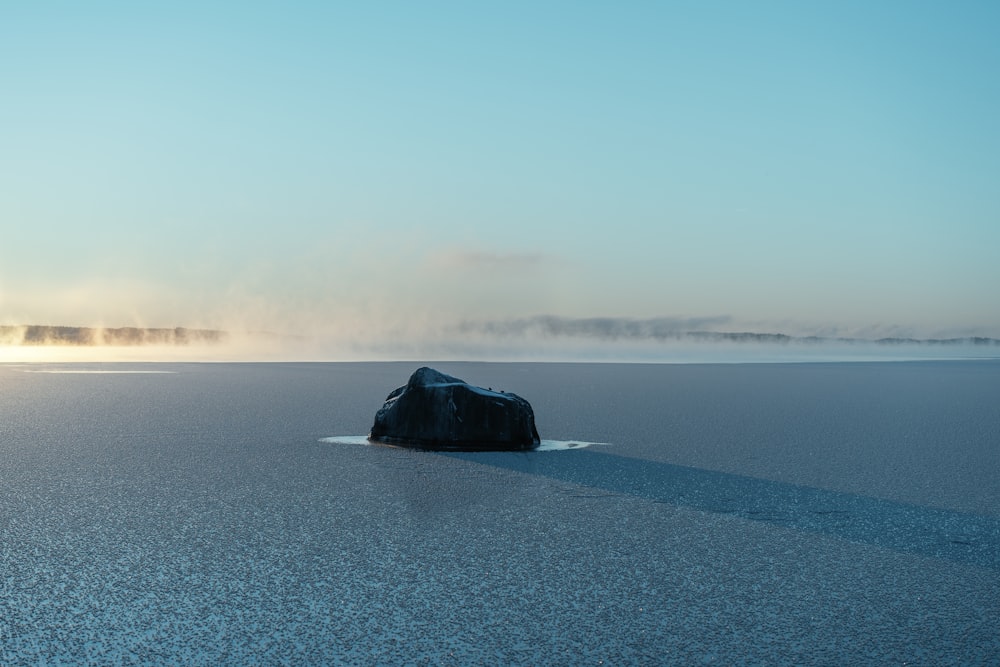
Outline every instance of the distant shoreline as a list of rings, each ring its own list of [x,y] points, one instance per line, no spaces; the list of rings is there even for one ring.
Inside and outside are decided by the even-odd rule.
[[[886,337],[875,339],[852,337],[792,336],[779,333],[725,332],[704,332],[695,331],[679,334],[679,338],[690,340],[712,342],[722,342],[773,343],[783,344],[788,343],[823,344],[837,343],[842,344],[912,345],[969,345],[1000,346],[1000,339],[979,336],[923,339],[898,337]]]
[[[227,331],[208,329],[191,329],[183,327],[167,328],[120,327],[114,328],[41,325],[2,325],[0,329],[0,345],[29,346],[71,346],[86,347],[109,346],[138,346],[147,345],[180,346],[195,344],[220,344],[228,341],[229,335]]]
[[[122,327],[91,327],[44,325],[0,325],[0,346],[61,346],[86,347],[155,345],[160,346],[217,345],[229,342],[231,335],[229,331],[213,329]],[[568,331],[554,335],[571,339],[590,338],[606,342],[640,340],[663,342],[726,343],[784,345],[828,345],[929,346],[945,347],[954,346],[1000,347],[1000,339],[980,336],[941,338],[884,337],[879,338],[807,336],[795,336],[779,333],[693,331],[678,331],[667,334],[647,335],[631,335],[627,332],[617,335],[590,335],[586,333]],[[499,337],[516,338],[524,336],[522,332]]]

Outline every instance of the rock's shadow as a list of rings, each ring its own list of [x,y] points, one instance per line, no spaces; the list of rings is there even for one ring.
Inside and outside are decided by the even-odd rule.
[[[1000,570],[1000,518],[912,504],[684,466],[625,457],[606,452],[587,449],[556,455],[541,453],[440,453],[447,456],[625,495],[702,511],[733,515],[750,520],[767,522],[802,531],[823,534],[906,553],[950,560],[959,563]]]

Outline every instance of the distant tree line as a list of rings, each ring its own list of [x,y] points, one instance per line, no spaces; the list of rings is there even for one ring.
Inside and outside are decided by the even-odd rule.
[[[36,325],[18,326],[5,325],[0,327],[0,343],[28,345],[115,346],[213,344],[224,342],[228,333],[219,330],[178,328],[148,328],[130,327],[108,328]]]
[[[723,332],[692,331],[678,334],[676,338],[685,338],[703,341],[771,343],[831,343],[895,345],[1000,345],[1000,339],[985,337],[965,337],[920,339],[914,338],[890,337],[875,339],[868,339],[852,337],[792,336],[779,333]]]

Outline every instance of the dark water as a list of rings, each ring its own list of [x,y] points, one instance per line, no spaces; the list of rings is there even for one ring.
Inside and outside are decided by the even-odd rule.
[[[0,664],[733,664],[998,664],[1000,653],[1000,362],[960,362],[713,365],[439,364],[437,368],[477,384],[516,392],[533,402],[542,438],[612,443],[585,449],[528,453],[444,454],[321,442],[324,437],[365,434],[385,395],[419,364],[221,364],[0,366]],[[172,371],[168,373],[43,373],[38,370]]]

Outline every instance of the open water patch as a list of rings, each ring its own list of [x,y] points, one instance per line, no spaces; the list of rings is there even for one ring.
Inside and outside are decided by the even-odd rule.
[[[550,440],[542,439],[538,447],[524,451],[561,451],[575,449],[581,449],[597,445],[607,445],[611,443],[583,441],[585,440]],[[348,435],[344,436],[336,436],[321,438],[320,442],[335,444],[360,445],[377,445],[382,446],[382,443],[376,443],[369,440],[367,435]]]

